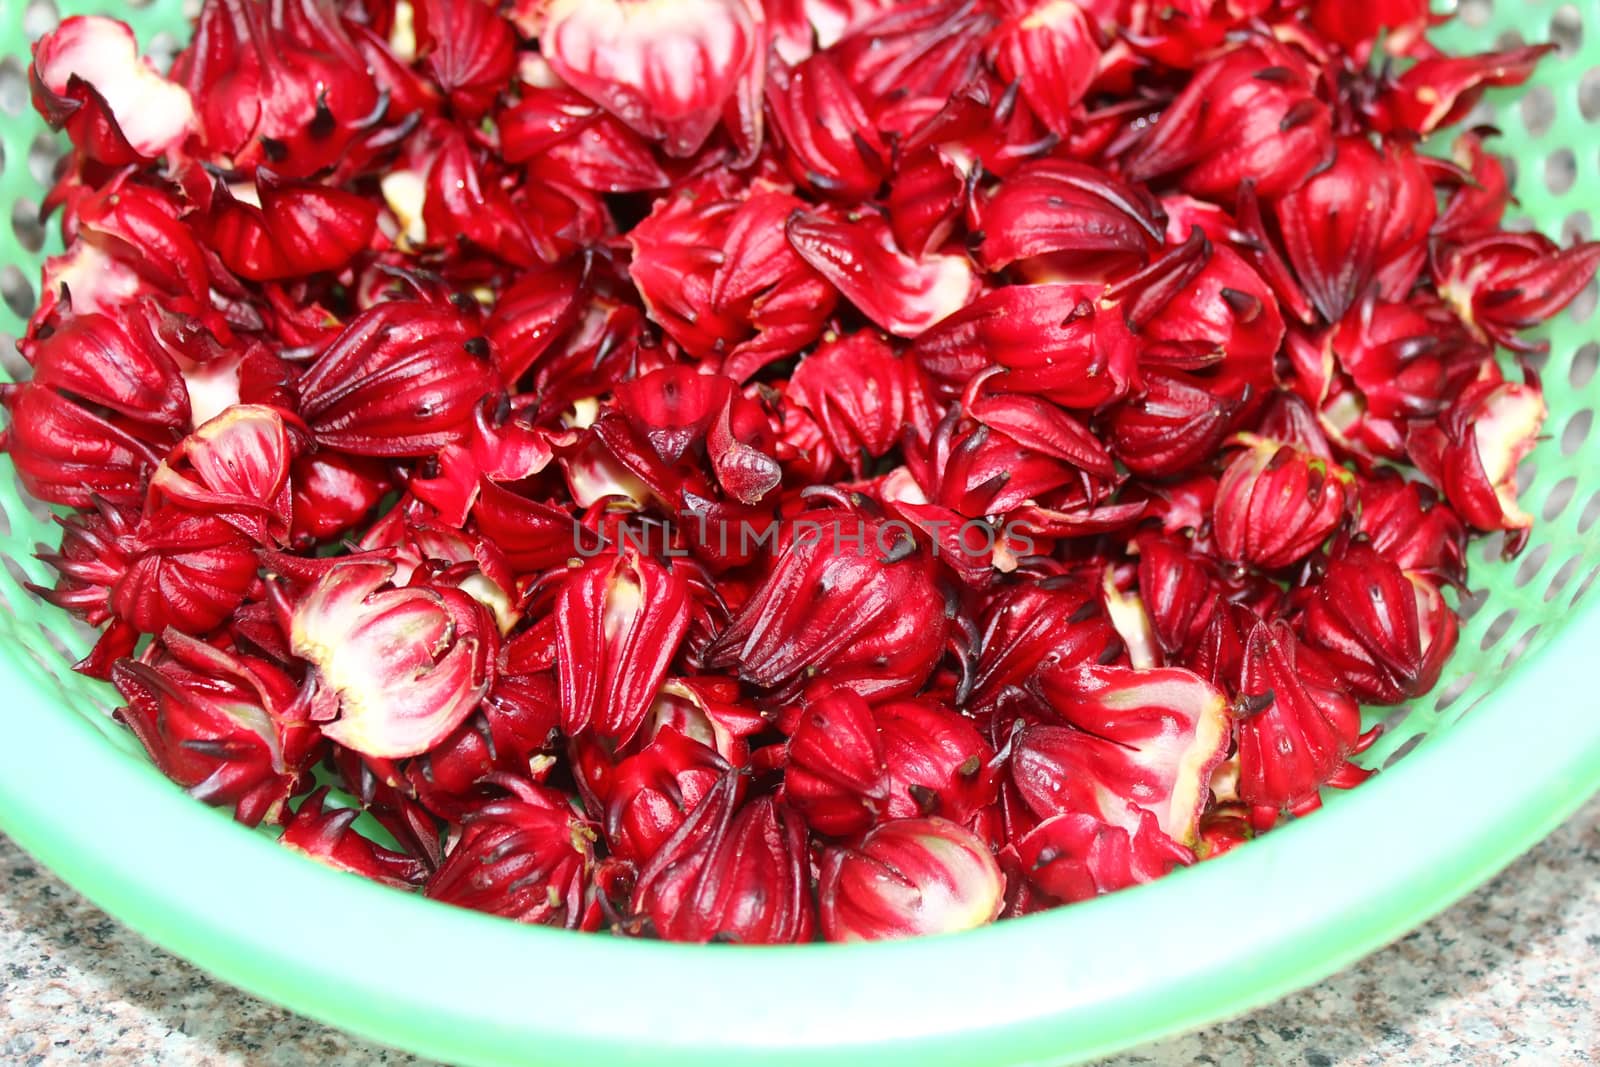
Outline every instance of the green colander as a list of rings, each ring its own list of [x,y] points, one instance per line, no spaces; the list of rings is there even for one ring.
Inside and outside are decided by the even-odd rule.
[[[52,580],[32,551],[56,536],[47,510],[18,492],[7,461],[0,484],[0,670],[0,827],[100,906],[153,940],[250,992],[369,1038],[460,1064],[730,1064],[868,1060],[887,1065],[1060,1064],[1116,1050],[1260,1005],[1335,971],[1429,917],[1500,869],[1571,813],[1600,782],[1600,594],[1585,596],[1600,574],[1600,460],[1589,439],[1599,396],[1594,285],[1547,331],[1548,438],[1522,468],[1525,504],[1540,520],[1522,557],[1502,563],[1496,539],[1476,546],[1460,646],[1438,690],[1383,719],[1387,731],[1362,760],[1386,773],[1254,844],[1151,885],[973,933],[891,944],[746,950],[633,941],[525,927],[396,892],[302,859],[187,797],[158,773],[111,715],[114,691],[70,672],[90,636],[22,587]],[[1560,46],[1525,92],[1478,116],[1501,127],[1500,149],[1514,158],[1522,217],[1564,241],[1591,237],[1590,205],[1600,205],[1600,47],[1600,0],[1572,4],[1467,2],[1439,41],[1461,51],[1551,39]],[[102,11],[131,21],[150,51],[171,54],[184,28],[180,1],[0,0],[0,333],[16,334],[35,300],[40,260],[59,246],[35,219],[59,146],[27,107],[27,43],[67,14]],[[0,338],[5,374],[19,372],[10,336]]]

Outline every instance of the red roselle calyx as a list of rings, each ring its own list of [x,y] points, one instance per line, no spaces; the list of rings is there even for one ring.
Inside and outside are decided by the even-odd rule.
[[[954,823],[936,817],[889,820],[870,832],[855,846],[831,848],[824,854],[819,875],[820,918],[823,935],[830,941],[877,940],[926,934],[957,932],[983,925],[997,916],[1004,901],[1005,880],[986,843]]]
[[[113,18],[69,17],[32,48],[33,106],[72,145],[42,203],[62,235],[19,343],[26,380],[0,385],[4,447],[26,492],[61,511],[45,598],[100,631],[78,670],[115,684],[124,721],[164,774],[245,823],[282,825],[285,847],[344,871],[520,921],[698,942],[782,943],[951,932],[1143,883],[1248,842],[1366,777],[1362,707],[1428,699],[1457,643],[1471,537],[1500,531],[1511,556],[1533,535],[1517,480],[1549,417],[1532,333],[1593,285],[1600,247],[1505,228],[1513,184],[1486,125],[1434,144],[1492,89],[1525,83],[1550,46],[1450,56],[1429,40],[1437,21],[1421,0],[1123,4],[1044,0],[205,0],[167,74]]]

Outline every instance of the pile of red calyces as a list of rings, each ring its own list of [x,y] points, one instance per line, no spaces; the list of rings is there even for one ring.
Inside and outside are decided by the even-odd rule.
[[[1396,705],[1428,692],[1455,645],[1468,537],[1498,530],[1516,552],[1533,520],[1517,506],[1516,471],[1546,416],[1539,381],[1508,356],[1591,281],[1600,249],[1502,229],[1508,180],[1481,127],[1426,155],[1435,131],[1461,124],[1486,90],[1524,82],[1542,46],[1460,58],[1435,51],[1424,0],[1042,0],[208,0],[168,75],[140,58],[131,31],[108,18],[70,18],[33,50],[33,103],[73,144],[47,202],[65,237],[21,347],[32,379],[4,387],[7,451],[32,495],[68,509],[48,599],[102,630],[80,670],[117,686],[125,722],[172,780],[319,861],[447,902],[534,923],[700,942],[845,941],[957,930],[1118,890],[1221,853],[1363,780],[1361,704]]]

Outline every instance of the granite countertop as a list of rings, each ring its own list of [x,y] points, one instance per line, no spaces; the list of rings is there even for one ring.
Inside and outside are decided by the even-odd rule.
[[[1236,1065],[1302,1064],[1308,1067],[1404,1062],[1412,1064],[1590,1063],[1600,1044],[1600,796],[1558,831],[1488,885],[1435,920],[1340,975],[1243,1019],[1142,1048],[1106,1062],[1105,1067],[1204,1063]],[[22,1064],[99,1062],[222,1065],[416,1065],[425,1061],[352,1038],[235,991],[122,928],[0,836],[0,1062]]]

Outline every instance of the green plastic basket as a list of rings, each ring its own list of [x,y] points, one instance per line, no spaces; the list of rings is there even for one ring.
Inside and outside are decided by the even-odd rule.
[[[745,950],[630,941],[521,926],[412,897],[318,866],[200,805],[165,780],[110,715],[115,692],[69,671],[91,635],[26,593],[22,583],[52,580],[31,552],[56,537],[46,509],[20,494],[5,460],[0,486],[0,682],[11,695],[0,713],[0,827],[99,905],[150,938],[255,995],[376,1040],[461,1064],[663,1064],[808,1063],[822,1057],[904,1065],[1057,1064],[1095,1056],[1252,1008],[1335,971],[1429,917],[1494,873],[1569,815],[1600,782],[1600,596],[1584,596],[1600,574],[1600,460],[1588,441],[1600,395],[1593,284],[1547,333],[1552,348],[1541,364],[1550,407],[1549,438],[1521,470],[1526,508],[1541,520],[1520,559],[1500,562],[1497,539],[1476,546],[1460,646],[1438,691],[1385,717],[1386,733],[1363,760],[1390,771],[1254,844],[1149,886],[966,934],[891,944]],[[1585,22],[1600,36],[1600,3],[1476,2],[1438,38],[1456,50],[1548,40],[1560,45],[1521,98],[1502,96],[1478,116],[1501,127],[1500,149],[1515,158],[1522,217],[1565,241],[1592,236],[1589,206],[1600,203],[1600,40],[1585,40]],[[40,260],[60,245],[35,219],[59,146],[27,107],[27,43],[67,14],[103,11],[131,21],[149,51],[171,54],[184,28],[181,2],[0,2],[0,250],[0,334],[15,334],[35,299]],[[0,345],[6,374],[19,372],[10,335]]]

